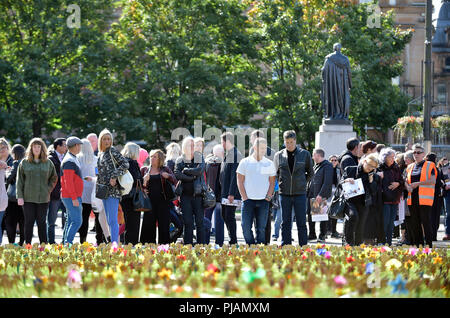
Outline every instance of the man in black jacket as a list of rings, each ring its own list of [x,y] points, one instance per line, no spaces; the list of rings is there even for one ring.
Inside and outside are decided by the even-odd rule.
[[[345,170],[346,167],[351,166],[357,166],[358,164],[358,159],[361,155],[361,145],[358,139],[356,138],[351,138],[346,142],[347,149],[348,150],[343,153],[342,153],[338,161],[339,161],[341,170],[341,174],[343,174]]]
[[[62,221],[62,226],[64,229],[65,217],[64,215],[66,210],[61,200],[61,163],[67,150],[66,139],[62,138],[57,138],[53,143],[54,150],[50,151],[48,159],[51,160],[55,168],[58,178],[57,184],[51,193],[47,216],[47,233],[49,244],[55,244],[55,229],[58,210],[61,209],[63,214]]]
[[[291,130],[283,133],[284,143],[286,148],[276,153],[274,157],[274,163],[277,174],[279,185],[280,203],[282,211],[282,245],[287,245],[292,244],[292,209],[295,212],[298,232],[299,246],[307,245],[306,210],[306,192],[307,184],[314,174],[312,161],[310,153],[306,150],[297,147],[296,142],[296,135],[295,131]]]
[[[318,204],[325,200],[325,201],[331,196],[332,192],[333,176],[334,170],[332,165],[329,161],[325,159],[325,153],[323,149],[318,148],[313,151],[313,159],[315,163],[314,168],[314,175],[309,184],[308,185],[308,197],[307,206],[309,226],[309,235],[308,239],[312,240],[316,239],[315,228],[315,222],[312,221],[310,199],[314,198]],[[320,228],[319,241],[325,242],[328,222],[323,220],[320,224]]]
[[[225,155],[224,160],[221,165],[220,175],[221,195],[221,199],[227,199],[231,204],[235,200],[240,200],[241,198],[237,185],[237,181],[236,170],[243,156],[234,145],[234,136],[231,132],[227,132],[221,135],[221,139],[222,145],[225,151]],[[230,239],[230,244],[237,244],[236,223],[235,212],[236,206],[222,204],[222,216],[227,228]]]

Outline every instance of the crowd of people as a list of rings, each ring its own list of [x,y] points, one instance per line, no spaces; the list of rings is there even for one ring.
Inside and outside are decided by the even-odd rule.
[[[73,244],[77,232],[81,243],[86,242],[91,212],[95,217],[96,243],[121,242],[125,244],[152,243],[165,244],[176,241],[182,234],[183,244],[209,244],[211,236],[215,235],[215,244],[223,246],[225,227],[228,232],[229,244],[238,244],[236,210],[240,206],[242,231],[246,244],[266,244],[278,240],[281,228],[281,245],[293,244],[292,227],[296,221],[299,245],[305,245],[310,241],[326,242],[327,237],[342,238],[342,243],[353,246],[363,244],[392,244],[393,237],[399,237],[399,244],[431,246],[436,239],[442,212],[446,211],[445,233],[444,240],[450,240],[450,176],[448,158],[439,158],[433,153],[426,154],[421,144],[407,145],[403,154],[371,140],[362,142],[355,138],[347,140],[347,149],[341,154],[326,154],[323,149],[317,148],[312,153],[298,146],[296,132],[291,130],[283,133],[284,148],[277,152],[268,147],[263,130],[254,130],[250,137],[251,147],[246,158],[235,146],[235,136],[230,132],[223,133],[214,147],[206,147],[203,138],[185,137],[180,145],[172,142],[164,150],[156,149],[149,152],[132,142],[126,143],[120,152],[114,145],[112,133],[105,128],[98,136],[93,132],[83,139],[76,137],[58,138],[48,147],[41,138],[33,138],[26,148],[19,144],[12,145],[4,138],[0,138],[0,181],[0,221],[0,244],[5,229],[9,243],[15,243],[18,233],[20,245],[31,244],[36,223],[40,243],[55,243],[55,230],[58,211],[62,211],[63,244]],[[311,204],[329,203],[338,189],[346,182],[355,183],[359,178],[362,182],[364,194],[348,198],[346,204],[343,234],[337,232],[337,218],[320,221],[320,231],[317,238]],[[151,211],[143,212],[135,208],[138,191],[145,192],[151,206]],[[126,192],[119,180],[128,174],[133,185]],[[208,203],[207,195],[214,193],[215,204]]]

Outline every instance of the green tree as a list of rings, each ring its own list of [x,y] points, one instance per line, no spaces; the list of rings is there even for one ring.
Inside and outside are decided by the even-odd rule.
[[[401,53],[411,37],[411,31],[401,31],[395,26],[392,12],[381,16],[381,28],[368,28],[367,23],[368,14],[367,4],[356,4],[351,1],[341,0],[306,0],[300,1],[292,0],[248,1],[252,7],[249,14],[260,36],[261,46],[259,52],[261,60],[272,73],[264,87],[265,93],[261,100],[262,110],[270,113],[267,117],[268,123],[283,130],[294,129],[298,132],[298,140],[305,149],[313,150],[315,133],[318,129],[323,116],[323,111],[320,100],[321,84],[321,69],[326,55],[332,52],[333,43],[340,42],[343,46],[343,53],[349,56],[352,69],[353,85],[351,92],[351,103],[350,116],[359,135],[364,135],[364,125],[379,127],[384,130],[392,126],[398,117],[406,110],[408,98],[401,93],[398,88],[392,85],[391,78],[400,75],[402,71],[400,59]]]
[[[2,1],[0,8],[0,68],[7,68],[0,81],[0,101],[4,110],[1,117],[10,138],[19,138],[25,141],[34,136],[48,135],[58,129],[68,133],[75,127],[81,127],[97,122],[101,113],[82,93],[82,88],[90,84],[102,59],[102,39],[111,18],[112,11],[110,1],[104,0],[95,1],[83,0],[76,1],[80,9],[80,28],[70,28],[76,20],[72,19],[77,12],[68,9],[68,1],[58,0],[41,0],[39,1]]]
[[[118,23],[113,24],[108,37],[113,46],[113,50],[110,55],[110,64],[111,76],[106,84],[111,87],[120,94],[120,102],[127,104],[130,111],[137,120],[130,124],[137,128],[133,135],[140,135],[152,145],[161,145],[170,138],[172,129],[183,126],[191,131],[195,119],[202,119],[204,127],[211,126],[221,128],[243,122],[256,112],[256,101],[258,97],[256,90],[259,73],[256,58],[256,51],[251,34],[246,30],[249,26],[248,19],[244,14],[246,7],[238,0],[158,0],[121,1],[122,17]]]

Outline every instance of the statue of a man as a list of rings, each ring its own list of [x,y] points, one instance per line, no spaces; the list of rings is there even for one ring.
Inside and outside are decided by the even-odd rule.
[[[349,114],[350,103],[351,73],[349,59],[340,52],[342,47],[340,43],[336,43],[333,47],[334,53],[327,55],[322,70],[322,90],[321,99],[324,110],[324,115],[325,121],[332,121],[337,124],[341,123],[343,124],[349,122],[348,118]]]

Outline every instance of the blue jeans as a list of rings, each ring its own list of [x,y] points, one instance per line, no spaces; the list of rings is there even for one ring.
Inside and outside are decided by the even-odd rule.
[[[111,243],[116,242],[118,245],[119,241],[119,232],[118,215],[119,199],[117,198],[109,197],[106,199],[102,199],[103,203],[107,220],[111,235]]]
[[[307,244],[307,238],[306,215],[306,196],[304,193],[303,195],[289,196],[284,195],[280,195],[280,201],[282,216],[282,222],[281,226],[282,230],[282,245],[288,245],[292,244],[292,210],[294,207],[294,210],[298,232],[298,237],[299,245],[302,246]]]
[[[0,211],[0,245],[2,242],[3,233],[2,222],[3,218],[5,213],[5,211]]]
[[[383,208],[384,218],[384,231],[386,238],[386,243],[389,245],[393,244],[392,243],[392,236],[394,227],[394,223],[398,210],[398,204],[384,204]]]
[[[63,244],[69,243],[72,244],[76,233],[77,233],[82,223],[82,200],[80,196],[77,200],[78,200],[80,206],[74,206],[71,198],[63,198],[61,199],[67,211],[67,219],[65,223],[63,240]]]
[[[281,209],[274,209],[273,212],[275,216],[274,231],[274,237],[278,238],[281,226],[282,217],[281,216]]]
[[[211,208],[205,210],[205,215],[208,219],[212,219],[212,216],[214,216],[215,230],[215,244],[222,246],[224,241],[224,221],[222,217],[221,210],[222,206],[221,203],[217,202],[216,203],[215,207]],[[209,241],[208,236],[211,234],[207,234],[206,237],[207,244],[209,244]]]
[[[446,215],[445,222],[445,233],[446,235],[450,235],[450,190],[448,190],[444,198],[444,203]]]
[[[61,200],[61,199],[57,200],[50,200],[47,215],[47,232],[48,240],[49,244],[54,244],[55,242],[55,234],[56,222],[58,211],[61,208],[63,214],[63,216],[66,211],[66,209],[64,205]],[[65,230],[65,224],[63,221],[63,227]],[[63,235],[64,240],[64,236],[65,232]]]
[[[256,200],[246,199],[242,204],[242,226],[244,238],[247,244],[255,244],[255,239],[253,234],[252,227],[254,219],[256,219],[256,240],[257,244],[265,244],[265,229],[269,212],[269,202],[265,200]]]

